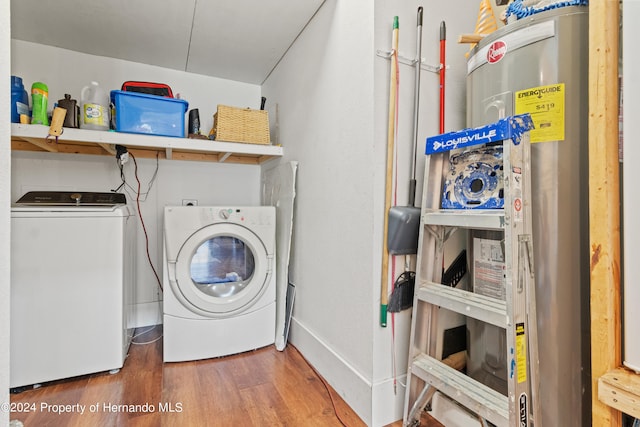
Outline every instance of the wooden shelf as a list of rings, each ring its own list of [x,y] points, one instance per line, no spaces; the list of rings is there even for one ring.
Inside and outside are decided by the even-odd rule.
[[[623,367],[621,367],[608,372],[598,379],[598,399],[607,405],[619,411],[623,412],[636,418],[640,418],[640,375]]]
[[[281,157],[283,153],[282,147],[271,145],[238,143],[206,140],[123,133],[108,131],[97,131],[82,129],[65,128],[63,133],[58,140],[47,138],[49,127],[41,125],[12,124],[12,149],[26,151],[45,151],[49,152],[103,155],[116,155],[115,145],[121,145],[127,147],[128,151],[139,157],[154,158],[158,156],[167,159],[221,162],[247,164],[259,164],[276,157]]]

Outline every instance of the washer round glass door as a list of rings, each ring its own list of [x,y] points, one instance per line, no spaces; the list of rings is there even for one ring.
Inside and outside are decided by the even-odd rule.
[[[179,251],[176,262],[176,284],[178,289],[173,289],[182,295],[189,309],[197,313],[213,317],[224,317],[245,311],[254,304],[264,292],[271,274],[268,255],[263,243],[252,231],[240,225],[224,223],[210,225],[199,230],[190,236]]]

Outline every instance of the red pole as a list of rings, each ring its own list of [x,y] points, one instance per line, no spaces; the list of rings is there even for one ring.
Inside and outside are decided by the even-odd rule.
[[[440,127],[439,131],[441,134],[445,132],[445,76],[446,64],[445,59],[446,31],[446,26],[443,20],[440,27],[440,94]]]

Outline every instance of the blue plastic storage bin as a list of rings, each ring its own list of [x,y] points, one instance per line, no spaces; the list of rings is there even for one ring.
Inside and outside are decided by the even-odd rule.
[[[185,137],[185,114],[188,108],[188,102],[183,100],[120,90],[113,90],[110,94],[111,102],[115,108],[112,114],[113,128],[119,132],[146,134],[174,137]]]

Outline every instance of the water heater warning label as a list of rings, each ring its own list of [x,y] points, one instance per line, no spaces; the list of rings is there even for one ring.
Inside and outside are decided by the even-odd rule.
[[[515,340],[516,342],[516,358],[517,378],[517,382],[520,383],[527,381],[527,350],[526,346],[527,340],[525,332],[525,328],[524,323],[517,323],[515,328],[516,336]]]
[[[529,113],[536,128],[530,131],[530,140],[532,143],[564,140],[565,116],[565,85],[562,83],[553,85],[536,87],[523,90],[515,93],[515,113],[520,114]]]

